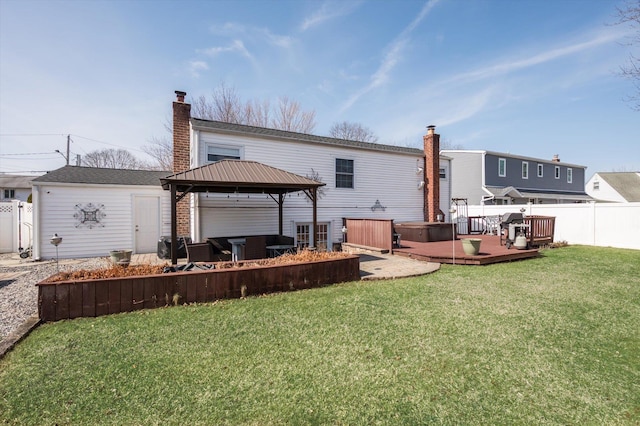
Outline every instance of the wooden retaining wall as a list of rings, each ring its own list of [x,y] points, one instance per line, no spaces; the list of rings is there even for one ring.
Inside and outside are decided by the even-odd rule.
[[[183,303],[204,302],[277,292],[313,288],[335,283],[359,280],[359,259],[356,255],[344,258],[292,264],[171,273],[136,277],[110,278],[101,280],[69,281],[50,283],[44,282],[38,283],[38,303],[39,317],[43,322],[82,317],[92,317],[142,309],[148,309]]]

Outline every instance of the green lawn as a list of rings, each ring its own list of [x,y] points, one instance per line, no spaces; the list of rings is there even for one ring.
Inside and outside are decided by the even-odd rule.
[[[422,277],[384,281],[346,283],[325,288],[246,299],[60,322],[39,327],[0,362],[0,424],[258,424],[549,424],[640,424],[640,251],[585,247],[568,247],[545,251],[539,259],[481,267],[443,265],[441,271]]]

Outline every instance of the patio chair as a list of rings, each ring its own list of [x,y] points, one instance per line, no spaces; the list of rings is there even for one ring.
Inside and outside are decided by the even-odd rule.
[[[214,258],[213,248],[211,244],[207,242],[201,243],[187,243],[186,246],[187,256],[188,262],[212,262]]]

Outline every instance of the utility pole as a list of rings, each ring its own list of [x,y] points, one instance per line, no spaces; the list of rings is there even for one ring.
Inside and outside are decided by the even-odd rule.
[[[66,159],[66,163],[67,167],[69,165],[70,151],[70,134],[68,134],[67,137],[67,142]]]

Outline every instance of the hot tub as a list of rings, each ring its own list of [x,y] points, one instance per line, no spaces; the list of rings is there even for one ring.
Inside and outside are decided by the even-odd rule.
[[[437,222],[404,222],[395,224],[394,225],[395,232],[401,234],[401,238],[404,240],[419,242],[426,242],[445,241],[453,239],[453,231],[451,223]]]

